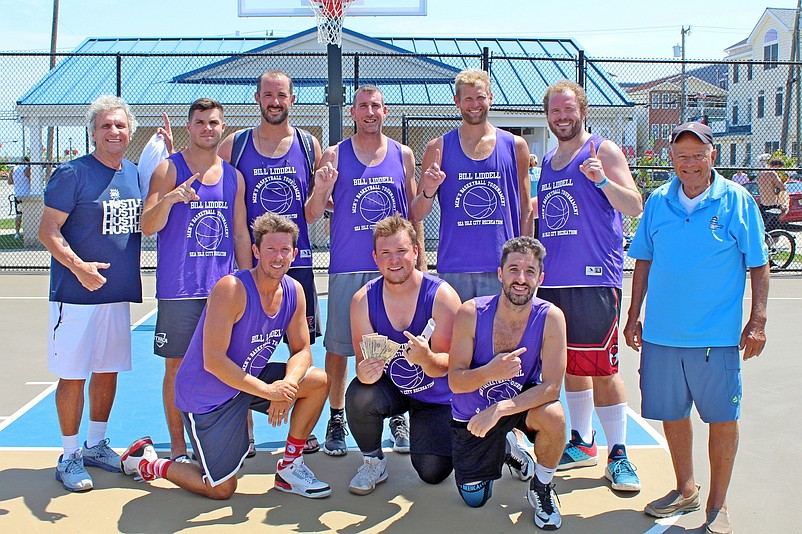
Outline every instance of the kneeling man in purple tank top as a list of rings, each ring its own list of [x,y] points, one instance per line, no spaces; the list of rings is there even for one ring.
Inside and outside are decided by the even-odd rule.
[[[223,277],[213,288],[194,335],[176,376],[175,398],[199,465],[180,463],[158,458],[148,437],[137,440],[121,456],[122,471],[150,480],[164,478],[191,492],[215,499],[228,499],[237,488],[236,474],[248,451],[247,413],[249,409],[267,413],[269,424],[277,426],[289,421],[290,426],[283,458],[278,462],[275,483],[276,489],[312,498],[327,497],[331,492],[330,486],[318,480],[305,464],[302,453],[306,440],[317,421],[328,394],[329,382],[325,372],[312,366],[309,332],[307,326],[304,294],[300,283],[287,276],[288,268],[297,254],[298,226],[285,216],[267,213],[253,222],[255,267]],[[269,362],[273,353],[286,334],[291,355],[287,363]]]

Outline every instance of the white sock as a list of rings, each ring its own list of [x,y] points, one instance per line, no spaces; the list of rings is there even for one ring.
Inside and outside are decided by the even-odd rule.
[[[593,393],[592,389],[572,392],[566,390],[566,399],[570,416],[571,429],[578,432],[583,442],[589,443],[593,440],[592,427],[592,416],[594,407],[593,402]]]
[[[609,452],[614,446],[619,444],[626,445],[626,417],[627,403],[621,403],[616,405],[596,408],[597,414],[604,430]]]
[[[88,429],[88,434],[86,442],[87,447],[91,448],[98,444],[101,440],[105,438],[108,422],[91,421],[90,419]]]
[[[557,468],[547,468],[536,462],[535,465],[535,475],[540,482],[544,484],[549,484],[552,480]]]
[[[80,448],[78,435],[65,436],[63,434],[62,436],[63,455],[64,459],[73,454],[76,450]]]

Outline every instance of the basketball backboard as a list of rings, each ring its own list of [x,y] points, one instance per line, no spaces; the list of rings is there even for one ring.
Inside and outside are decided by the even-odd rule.
[[[348,17],[355,16],[425,16],[427,12],[427,0],[354,0],[348,11]],[[243,17],[308,17],[312,15],[308,0],[238,0],[238,16]]]

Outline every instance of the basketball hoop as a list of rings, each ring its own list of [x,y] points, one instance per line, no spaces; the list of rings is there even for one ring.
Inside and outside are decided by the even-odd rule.
[[[321,43],[333,44],[341,48],[342,41],[342,29],[343,19],[350,6],[354,0],[309,0],[309,4],[316,18],[318,29],[318,41]]]

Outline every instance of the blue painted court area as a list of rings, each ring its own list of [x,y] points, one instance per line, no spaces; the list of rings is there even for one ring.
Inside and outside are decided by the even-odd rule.
[[[122,448],[141,436],[150,435],[158,449],[169,449],[169,437],[163,413],[161,388],[164,365],[162,358],[153,354],[153,338],[156,318],[154,313],[134,329],[132,335],[134,371],[119,375],[117,396],[110,420],[107,434],[113,447]],[[0,432],[0,447],[19,448],[61,448],[61,441],[54,400],[55,393],[51,392]],[[269,426],[262,414],[254,413],[256,446],[263,451],[284,447],[288,426],[274,428]],[[634,417],[628,417],[627,438],[630,447],[647,446],[659,446],[658,441]],[[320,338],[312,347],[314,365],[324,369],[325,351]],[[314,430],[322,444],[328,417],[328,404]],[[594,426],[597,430],[597,444],[606,445],[601,427],[594,414]],[[287,346],[281,345],[275,356],[277,361],[285,361],[288,356]],[[86,405],[80,435],[85,438],[88,421],[88,403]],[[321,298],[320,303],[322,321],[325,326],[326,312],[326,298]],[[392,446],[389,430],[385,428],[385,446]],[[354,377],[353,365],[349,365],[349,381]],[[348,436],[349,447],[356,448],[355,442]]]

